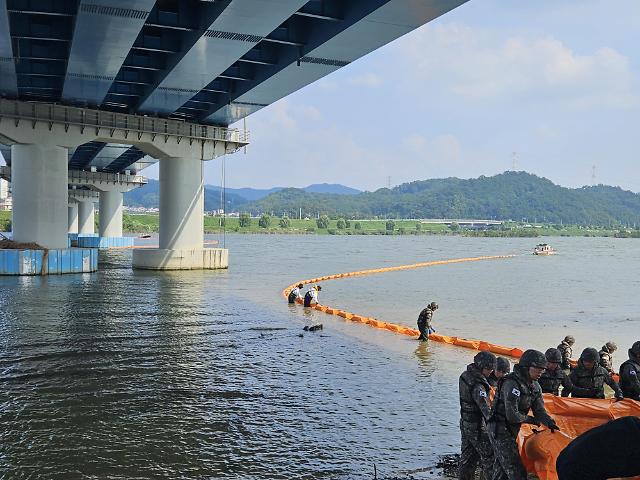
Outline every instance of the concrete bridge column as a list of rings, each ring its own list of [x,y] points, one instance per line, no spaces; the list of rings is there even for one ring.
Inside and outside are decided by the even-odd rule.
[[[141,269],[169,270],[216,269],[228,267],[228,252],[224,249],[203,248],[204,235],[203,231],[204,221],[203,162],[198,158],[183,157],[160,159],[160,217],[159,248],[134,250],[133,255],[133,267]]]
[[[70,201],[68,205],[68,232],[73,234],[78,233],[78,203]]]
[[[93,201],[78,201],[79,223],[79,229],[78,227],[79,234],[91,234],[95,233],[95,210]]]
[[[13,239],[18,242],[33,242],[50,249],[67,249],[68,206],[68,157],[66,148],[47,144],[16,144],[11,146],[12,162],[11,168],[13,200],[12,222],[13,228]]]
[[[204,217],[202,162],[196,158],[174,158],[160,161],[160,218],[159,245],[160,249],[180,250],[203,249],[203,215]]]
[[[123,237],[123,227],[122,223],[123,213],[123,193],[118,190],[100,191],[99,204],[100,213],[99,218],[99,237]]]

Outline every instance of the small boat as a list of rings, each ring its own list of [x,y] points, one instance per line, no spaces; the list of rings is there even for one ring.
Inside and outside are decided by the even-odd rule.
[[[151,238],[151,235],[149,234],[141,234],[137,237],[143,239]]]
[[[543,244],[538,244],[534,249],[533,254],[536,255],[552,255],[558,253],[551,246],[545,243],[541,243]]]

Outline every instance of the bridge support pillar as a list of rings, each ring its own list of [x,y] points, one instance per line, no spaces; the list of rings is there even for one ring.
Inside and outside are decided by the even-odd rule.
[[[139,269],[174,270],[216,269],[228,267],[228,255],[225,249],[203,249],[204,234],[203,229],[204,215],[203,162],[198,158],[183,157],[160,159],[160,216],[159,249],[133,250],[133,267]]]
[[[68,205],[68,233],[74,234],[78,234],[78,203],[70,201]]]
[[[95,210],[93,201],[81,201],[78,203],[79,221],[79,229],[78,227],[79,234],[95,234]]]
[[[68,162],[67,149],[56,145],[40,144],[16,144],[11,146],[12,158],[12,181],[13,203],[12,223],[13,227],[13,239],[18,242],[34,242],[48,249],[67,249],[68,206]]]
[[[123,193],[118,190],[100,191],[99,206],[100,213],[99,218],[99,237],[123,237],[123,227],[122,223],[123,213]]]

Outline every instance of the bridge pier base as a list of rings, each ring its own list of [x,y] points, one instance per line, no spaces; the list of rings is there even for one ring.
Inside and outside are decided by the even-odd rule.
[[[134,250],[133,255],[133,268],[157,270],[194,270],[228,268],[228,252],[224,249],[203,249],[204,234],[203,230],[204,212],[203,167],[201,159],[188,157],[160,159],[160,217],[159,248]]]

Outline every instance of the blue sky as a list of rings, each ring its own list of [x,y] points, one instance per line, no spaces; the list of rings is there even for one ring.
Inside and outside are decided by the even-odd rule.
[[[499,173],[512,167],[512,153],[516,151],[516,168],[544,176],[564,186],[579,186],[591,183],[592,166],[596,164],[596,181],[640,192],[640,174],[637,167],[640,148],[640,3],[636,0],[540,0],[534,1],[472,0],[452,12],[247,118],[252,140],[247,152],[226,156],[227,186],[238,187],[302,186],[320,182],[341,183],[369,191],[386,185],[389,176],[393,185],[412,180],[452,176],[466,178]],[[206,163],[206,183],[220,184],[220,160]]]

